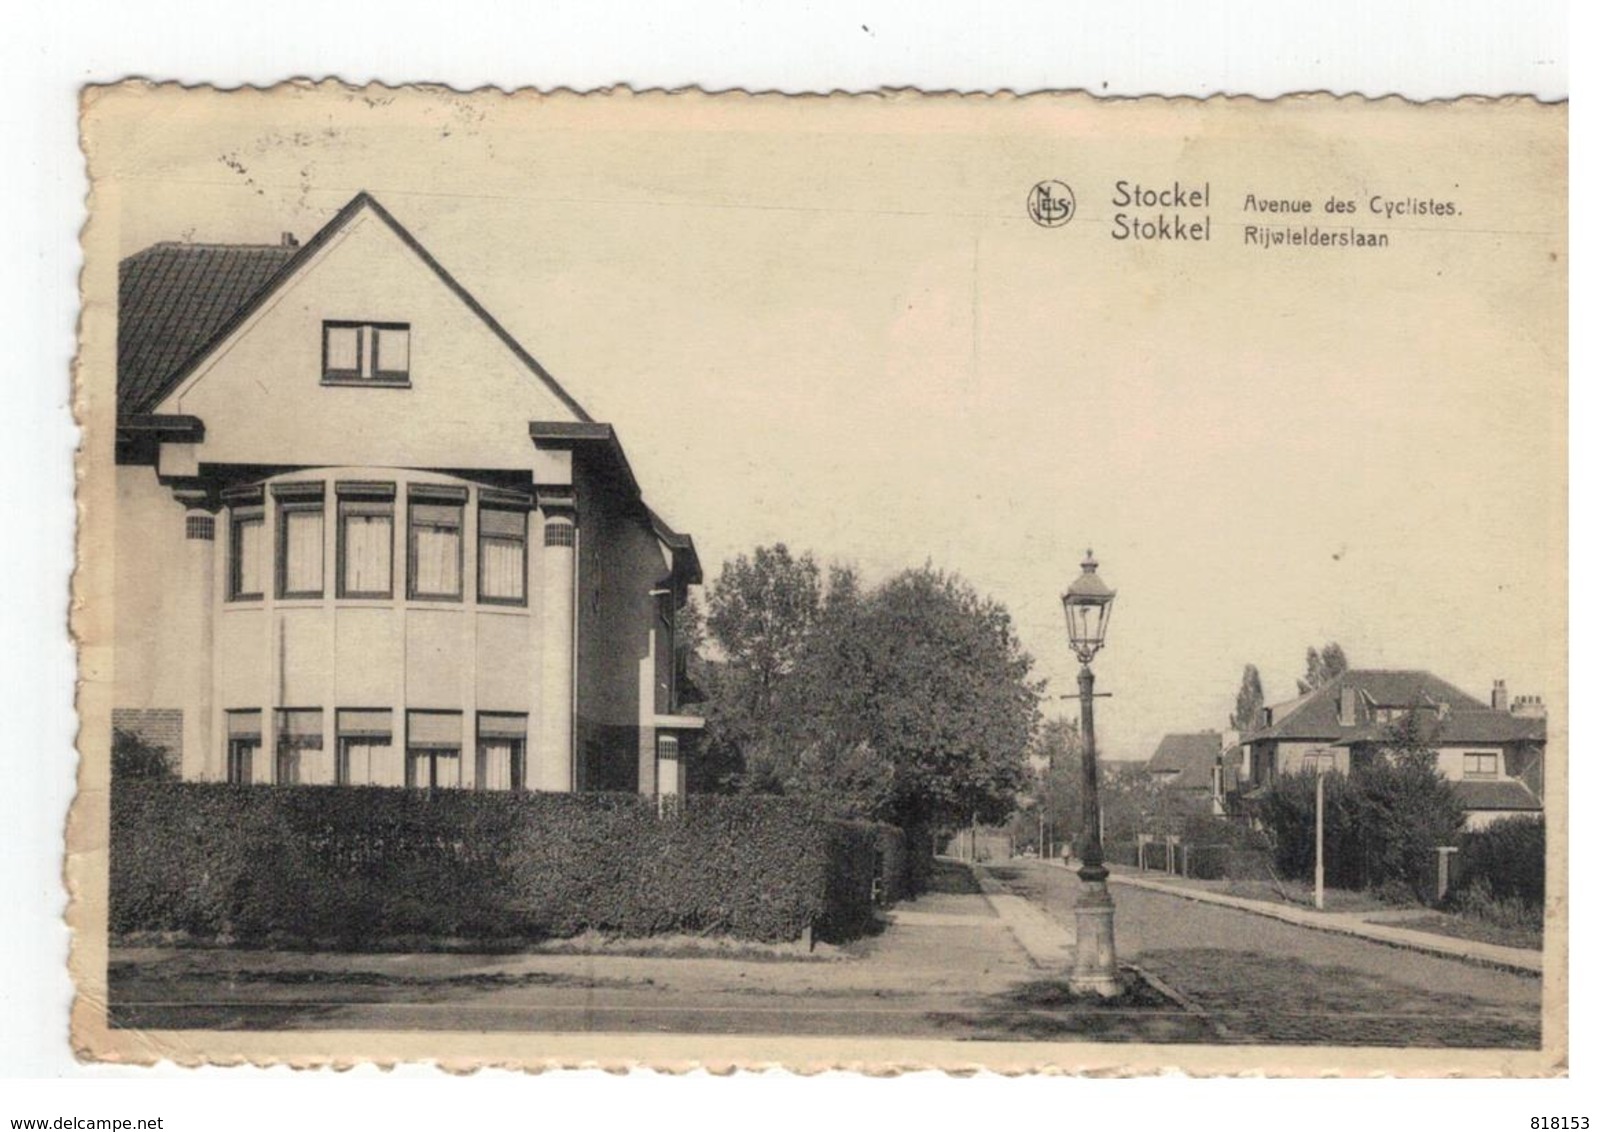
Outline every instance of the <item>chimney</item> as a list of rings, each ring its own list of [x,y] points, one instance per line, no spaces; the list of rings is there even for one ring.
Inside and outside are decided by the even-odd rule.
[[[1492,710],[1502,712],[1509,710],[1509,698],[1505,680],[1501,679],[1496,679],[1493,684],[1490,703]]]
[[[285,248],[299,248],[299,241],[292,232],[285,231],[281,233],[280,241],[280,245]]]
[[[1523,718],[1547,718],[1547,710],[1540,696],[1517,696],[1509,709],[1511,715]]]

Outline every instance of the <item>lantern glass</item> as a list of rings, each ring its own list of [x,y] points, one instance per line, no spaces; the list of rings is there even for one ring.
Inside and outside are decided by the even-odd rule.
[[[1115,594],[1097,574],[1097,565],[1090,551],[1082,565],[1083,572],[1062,597],[1070,642],[1074,651],[1082,662],[1086,665],[1103,645]]]

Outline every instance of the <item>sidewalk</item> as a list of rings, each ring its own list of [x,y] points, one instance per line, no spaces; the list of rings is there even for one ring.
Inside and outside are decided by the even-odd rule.
[[[1061,970],[1069,966],[1074,959],[1075,941],[1074,925],[1066,925],[1050,916],[1041,908],[1024,897],[1010,893],[1002,883],[995,879],[981,866],[968,866],[992,909],[1034,963],[1046,969]]]
[[[1312,909],[1247,899],[1121,873],[1111,873],[1112,883],[1161,892],[1196,902],[1223,906],[1315,930],[1363,938],[1391,946],[1528,974],[1542,975],[1543,954],[1537,950],[1508,947],[1455,938],[1393,926],[1380,922],[1386,914],[1337,913],[1319,912]]]

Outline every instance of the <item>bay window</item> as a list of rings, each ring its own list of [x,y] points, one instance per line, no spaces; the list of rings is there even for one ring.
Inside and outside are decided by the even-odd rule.
[[[229,564],[229,600],[260,600],[264,595],[266,548],[264,509],[261,505],[235,506],[230,509]]]
[[[456,788],[461,785],[462,716],[460,712],[422,711],[408,711],[407,718],[405,786],[421,789]]]
[[[478,512],[478,597],[481,602],[516,605],[526,605],[527,541],[527,510],[484,505]]]
[[[323,486],[320,482],[279,484],[272,487],[278,506],[277,586],[279,598],[320,598],[323,594],[324,529]]]
[[[276,765],[274,779],[277,784],[290,785],[328,781],[328,777],[320,774],[320,755],[324,748],[322,710],[318,708],[298,708],[294,709],[279,709],[276,713]]]
[[[413,485],[409,495],[408,597],[438,600],[460,600],[462,596],[462,523],[466,492],[464,488],[428,485]]]
[[[343,482],[338,483],[338,592],[340,597],[365,598],[388,598],[393,596],[394,484]]]
[[[475,784],[478,790],[504,790],[521,791],[526,788],[525,765],[527,718],[525,714],[483,712],[478,715],[478,739]]]
[[[337,714],[336,728],[338,740],[336,782],[340,785],[404,786],[406,782],[404,760],[393,742],[392,725],[392,711],[388,709],[340,709]]]
[[[262,748],[261,711],[257,710],[231,710],[227,712],[226,781],[232,785],[246,785],[267,781],[264,767],[259,766]]]

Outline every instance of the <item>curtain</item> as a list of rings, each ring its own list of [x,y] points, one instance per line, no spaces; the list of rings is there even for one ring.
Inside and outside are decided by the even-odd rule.
[[[415,577],[415,592],[419,594],[447,596],[460,595],[460,564],[459,559],[460,529],[418,523],[415,529],[415,561],[413,565]]]
[[[344,588],[351,593],[391,593],[392,517],[387,515],[347,514],[345,518],[344,543]]]
[[[410,754],[413,778],[410,784],[416,788],[426,789],[433,785],[439,788],[458,788],[461,784],[461,762],[459,750],[431,749],[413,749]]]
[[[489,739],[479,743],[478,789],[493,790],[510,790],[515,788],[513,773],[517,743],[512,739]]]
[[[482,597],[509,600],[524,600],[524,542],[501,538],[485,538],[482,542]]]
[[[323,572],[322,545],[323,515],[320,509],[298,509],[285,511],[284,534],[286,543],[284,561],[284,593],[321,593]]]
[[[399,752],[388,739],[364,738],[346,741],[347,783],[353,786],[405,786],[404,764]]]
[[[250,756],[252,764],[250,772],[250,783],[260,785],[267,785],[273,782],[269,748],[258,742],[254,746]]]
[[[236,566],[237,592],[241,594],[260,594],[264,592],[262,570],[264,543],[264,523],[260,518],[242,519],[235,518],[237,562]]]

